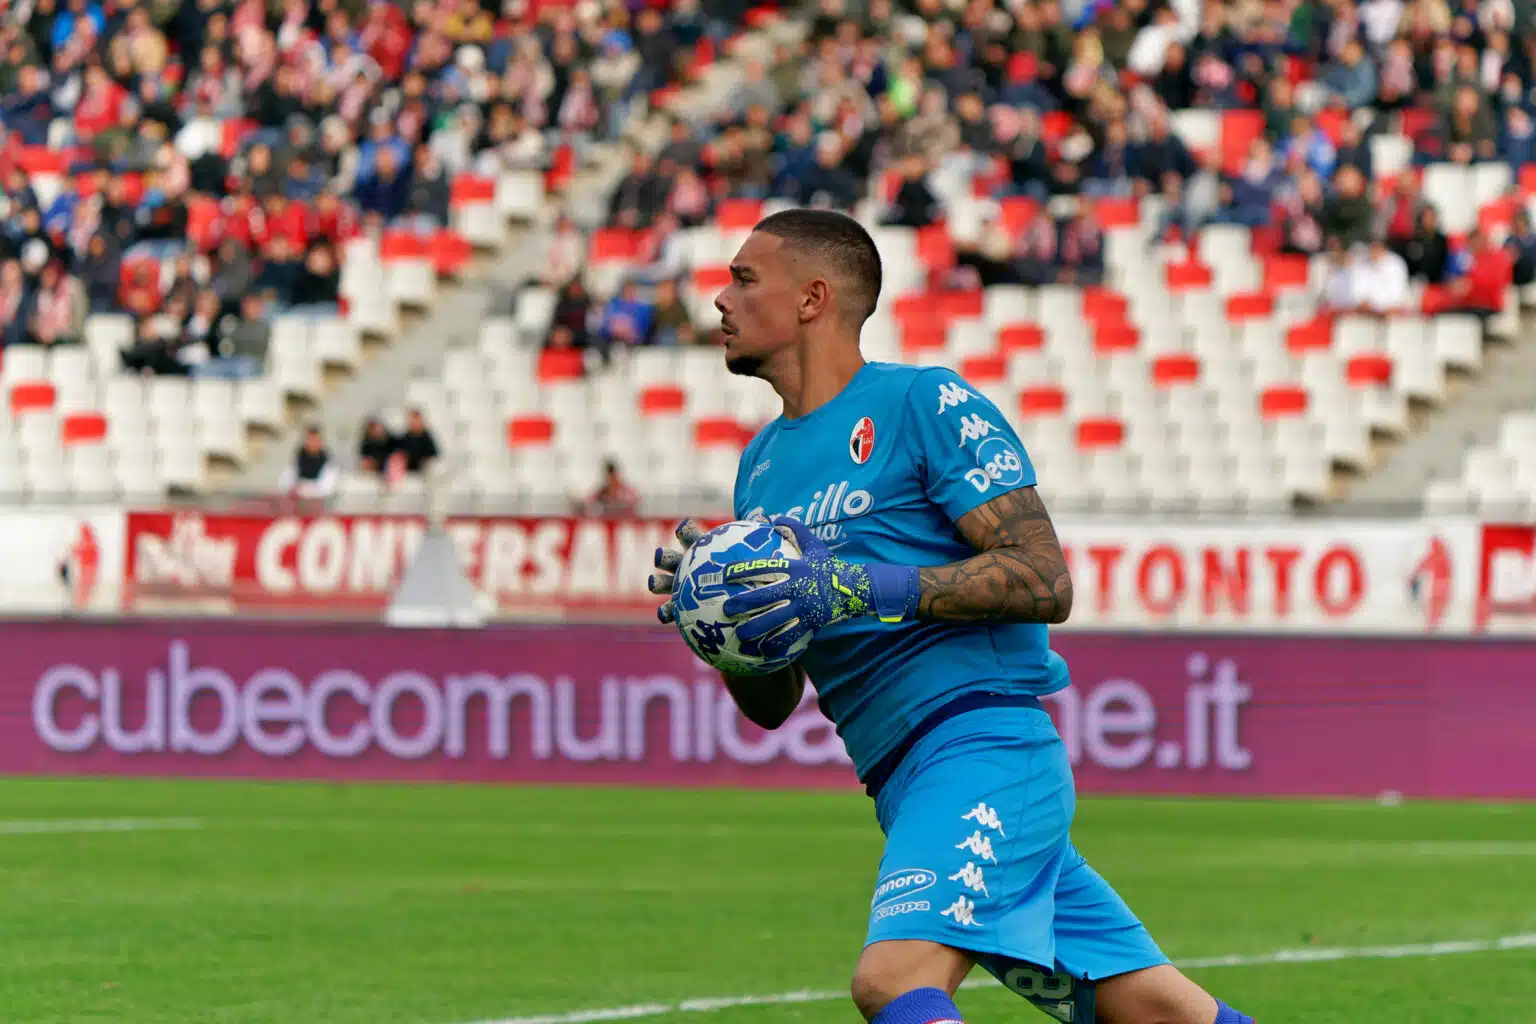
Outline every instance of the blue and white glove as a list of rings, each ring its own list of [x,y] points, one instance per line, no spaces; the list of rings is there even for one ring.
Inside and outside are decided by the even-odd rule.
[[[883,622],[898,622],[912,618],[918,607],[919,589],[917,567],[878,563],[854,564],[839,558],[808,526],[787,516],[771,520],[773,526],[798,546],[802,557],[791,560],[787,579],[751,588],[726,599],[721,610],[736,621],[735,632],[741,641],[761,641],[760,650],[765,657],[782,656],[807,635],[813,635],[826,626],[860,616],[876,616]],[[783,576],[787,571],[780,567],[732,575],[728,566],[724,572],[730,584],[749,583],[757,576]]]
[[[669,597],[657,610],[658,619],[663,623],[673,623],[676,618],[676,610],[671,597],[676,581],[675,574],[686,552],[705,533],[693,519],[684,519],[673,529],[681,549],[667,548],[656,548],[653,563],[658,572],[648,577],[648,588],[652,594]]]

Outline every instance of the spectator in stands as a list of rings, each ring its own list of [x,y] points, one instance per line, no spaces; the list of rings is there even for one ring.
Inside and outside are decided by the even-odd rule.
[[[1158,110],[1151,116],[1147,140],[1137,149],[1133,169],[1137,184],[1137,194],[1166,190],[1170,181],[1176,180],[1181,187],[1184,179],[1195,172],[1197,164],[1182,140],[1172,132],[1169,117],[1166,111]]]
[[[585,264],[587,249],[586,238],[568,214],[563,212],[557,217],[546,251],[545,258],[538,271],[540,283],[547,287],[560,287],[577,275]]]
[[[901,182],[883,224],[917,228],[929,226],[940,216],[941,208],[937,198],[926,183],[927,163],[922,155],[913,155],[904,160],[901,169]]]
[[[1374,161],[1369,144],[1363,137],[1360,129],[1353,119],[1346,119],[1340,128],[1340,134],[1336,152],[1336,167],[1352,166],[1358,169],[1367,181],[1374,180]]]
[[[1221,223],[1257,227],[1270,223],[1272,208],[1285,181],[1284,173],[1274,158],[1273,150],[1268,141],[1261,137],[1253,141],[1240,171],[1221,187],[1221,207],[1212,220]]]
[[[1441,284],[1447,279],[1449,268],[1449,241],[1439,225],[1438,213],[1433,207],[1426,205],[1419,211],[1416,229],[1404,244],[1402,253],[1412,278],[1423,280],[1432,286]]]
[[[654,307],[640,295],[638,285],[632,281],[624,283],[618,294],[611,298],[604,308],[599,328],[600,339],[605,350],[614,345],[632,345],[643,344],[650,334]]]
[[[1368,107],[1376,98],[1377,82],[1375,64],[1366,59],[1364,48],[1358,40],[1352,39],[1344,45],[1337,59],[1325,69],[1321,77],[1321,84],[1329,97],[1349,110],[1353,110]]]
[[[653,285],[665,280],[675,280],[688,270],[684,245],[684,236],[680,233],[678,220],[670,213],[662,213],[651,228],[643,234],[637,257],[637,268],[630,278],[645,285]]]
[[[691,318],[686,307],[680,299],[675,281],[663,280],[656,285],[654,297],[654,307],[648,343],[671,346],[682,343],[681,334],[693,334]]]
[[[825,132],[817,139],[813,162],[803,173],[793,196],[800,204],[810,206],[826,206],[836,209],[849,209],[858,201],[859,184],[843,165],[844,143],[836,133]],[[902,196],[899,191],[891,215],[899,220],[905,216]],[[920,193],[909,192],[908,197],[920,203],[919,210],[926,209],[921,203]],[[921,221],[928,214],[916,213],[915,217]],[[926,190],[919,176],[917,180],[919,189]],[[921,161],[920,156],[911,159]]]
[[[76,280],[65,272],[61,263],[51,260],[43,269],[31,305],[31,315],[26,340],[35,344],[49,346],[76,344],[82,340],[88,304],[84,290]]]
[[[261,294],[250,293],[239,297],[238,315],[224,315],[219,318],[215,334],[210,344],[211,358],[194,368],[194,375],[236,380],[258,377],[263,373],[270,339],[268,304]]]
[[[396,439],[393,455],[403,458],[405,472],[413,474],[420,474],[428,471],[441,454],[434,436],[426,423],[423,412],[418,408],[408,410],[406,428]]]
[[[89,240],[84,254],[76,268],[78,276],[84,288],[89,312],[94,313],[110,312],[117,308],[117,296],[121,275],[121,259],[113,238],[99,233],[93,233]]]
[[[609,221],[621,227],[638,228],[649,225],[664,208],[669,184],[654,174],[651,158],[645,150],[636,148],[632,159],[630,171],[621,179],[610,200]]]
[[[1375,214],[1366,191],[1367,184],[1358,167],[1347,165],[1340,168],[1334,177],[1334,193],[1324,202],[1323,227],[1326,235],[1331,238],[1338,238],[1346,248],[1369,241]]]
[[[1191,244],[1202,228],[1213,219],[1221,208],[1222,184],[1216,169],[1215,157],[1211,156],[1202,161],[1197,170],[1186,178],[1173,171],[1166,172],[1162,185],[1162,191],[1166,204],[1165,210],[1157,229],[1148,241],[1154,244],[1165,241],[1172,230],[1177,228],[1186,244]]]
[[[1512,280],[1512,260],[1507,252],[1493,244],[1484,231],[1475,230],[1469,234],[1465,248],[1454,254],[1452,262],[1456,275],[1448,284],[1443,298],[1426,296],[1425,312],[1432,314],[1452,310],[1471,312],[1487,316],[1498,312],[1504,307],[1505,293]]]
[[[1407,174],[1399,178],[1394,188],[1386,191],[1377,220],[1378,230],[1385,235],[1391,248],[1406,258],[1406,244],[1417,228],[1422,211],[1428,208],[1415,175]]]
[[[1324,311],[1341,314],[1355,311],[1362,303],[1362,296],[1358,288],[1359,280],[1353,255],[1338,238],[1329,238],[1327,245],[1327,259],[1322,292],[1319,298],[1319,307]]]
[[[29,297],[20,263],[14,259],[6,259],[0,266],[0,349],[25,340]]]
[[[1091,212],[1081,209],[1075,200],[1068,200],[1071,204],[1071,215],[1062,219],[1059,224],[1058,263],[1057,282],[1082,287],[1102,284],[1105,269],[1103,236]]]
[[[1492,114],[1477,88],[1470,84],[1459,87],[1455,92],[1450,115],[1444,126],[1446,158],[1455,163],[1466,164],[1494,159],[1497,154],[1496,129]]]
[[[320,429],[314,425],[306,429],[304,438],[292,464],[284,470],[280,479],[279,488],[285,495],[302,499],[327,499],[335,493],[339,474],[326,447]]]
[[[607,459],[603,467],[603,478],[599,487],[580,507],[581,514],[600,516],[631,516],[638,510],[640,500],[638,492],[623,479],[616,459]]]
[[[556,302],[551,321],[551,336],[546,340],[546,344],[553,344],[557,333],[563,332],[567,344],[583,349],[591,344],[590,324],[593,316],[593,306],[582,279],[579,275],[570,279],[561,290]]]
[[[279,308],[285,308],[292,302],[303,267],[286,237],[279,235],[272,237],[263,251],[262,265],[254,286]]]
[[[358,458],[359,468],[363,471],[382,475],[391,456],[395,450],[395,439],[381,419],[376,416],[369,416],[366,420],[359,445]]]
[[[1511,166],[1517,177],[1522,168],[1536,161],[1536,123],[1529,112],[1516,103],[1506,108],[1504,124],[1498,138],[1498,158]]]
[[[704,223],[710,215],[712,206],[711,198],[708,188],[691,167],[681,167],[676,176],[666,202],[666,210],[673,215],[682,227],[695,227]]]
[[[291,299],[295,311],[314,316],[335,316],[339,302],[340,268],[334,251],[329,243],[319,241],[309,249],[294,282]]]
[[[1381,237],[1372,237],[1368,250],[1356,256],[1355,275],[1359,312],[1383,316],[1407,311],[1413,302],[1407,265],[1401,256],[1391,251]]]
[[[1511,232],[1504,244],[1512,262],[1512,281],[1515,286],[1522,288],[1536,281],[1536,229],[1527,210],[1522,207],[1515,212]]]
[[[388,221],[394,221],[406,211],[410,196],[410,180],[408,172],[402,170],[396,148],[386,145],[377,148],[374,154],[375,162],[370,175],[360,176],[354,190],[354,197],[363,212],[376,214]]]

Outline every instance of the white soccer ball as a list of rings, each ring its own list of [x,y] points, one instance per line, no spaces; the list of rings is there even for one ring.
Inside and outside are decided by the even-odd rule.
[[[763,675],[783,668],[804,652],[810,641],[809,635],[792,647],[786,657],[767,658],[757,648],[761,641],[743,644],[735,635],[736,622],[726,617],[722,608],[727,598],[748,588],[766,585],[786,579],[788,575],[775,573],[759,577],[748,583],[726,583],[725,571],[728,566],[750,563],[768,568],[779,565],[787,569],[790,560],[801,557],[796,543],[763,522],[734,521],[707,532],[687,551],[677,571],[673,594],[677,624],[687,644],[699,657],[717,669],[737,675]]]

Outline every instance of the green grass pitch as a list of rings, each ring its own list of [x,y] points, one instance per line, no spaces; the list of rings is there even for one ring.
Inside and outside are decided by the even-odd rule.
[[[7,1024],[226,1022],[230,1024],[461,1024],[706,997],[842,989],[861,942],[881,839],[866,800],[855,794],[0,779],[0,1019]],[[1177,958],[1484,939],[1536,933],[1536,806],[1083,799],[1074,837]],[[1219,995],[1267,1024],[1441,1024],[1536,1021],[1536,940],[1524,948],[1461,955],[1227,967],[1192,972]],[[645,1017],[702,1024],[854,1023],[851,1004],[833,1000]],[[1048,1020],[999,988],[964,991],[960,1005],[973,1023]]]

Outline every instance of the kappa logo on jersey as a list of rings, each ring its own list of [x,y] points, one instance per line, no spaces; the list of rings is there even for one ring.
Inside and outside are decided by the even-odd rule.
[[[924,912],[932,910],[932,904],[926,900],[908,901],[887,904],[879,907],[873,912],[872,920],[876,922],[892,917],[917,912]]]
[[[942,911],[940,915],[952,918],[956,924],[969,927],[983,927],[974,917],[975,903],[963,896],[959,896],[953,905]]]
[[[830,544],[843,538],[845,521],[863,516],[874,510],[875,504],[871,493],[864,489],[850,489],[850,481],[843,480],[815,491],[810,501],[804,505],[797,505],[784,512],[767,513],[762,505],[747,512],[746,519],[764,516],[770,519],[782,515],[798,520],[809,526],[818,537]]]
[[[771,466],[771,460],[763,460],[754,467],[749,475],[747,482],[749,486],[764,472]]]
[[[984,438],[999,429],[979,414],[973,414],[961,418],[961,422],[959,446],[963,447],[968,442]]]
[[[1015,487],[1023,482],[1023,460],[1012,444],[1000,437],[987,440],[977,450],[978,467],[967,471],[964,478],[980,493],[984,493],[995,484],[1005,488]]]
[[[978,826],[996,831],[1005,839],[1006,835],[996,810],[985,803],[981,802],[969,812],[962,816],[962,820],[975,822]]]
[[[852,460],[857,464],[862,465],[866,463],[872,454],[875,438],[875,429],[873,420],[867,416],[862,418],[856,423],[850,436],[849,449]]]
[[[939,386],[939,400],[937,414],[941,415],[945,413],[947,409],[957,407],[976,395],[958,383],[946,382]]]
[[[984,896],[989,896],[985,883],[983,870],[969,860],[960,871],[947,877],[951,881],[958,881],[974,892],[979,892]]]

